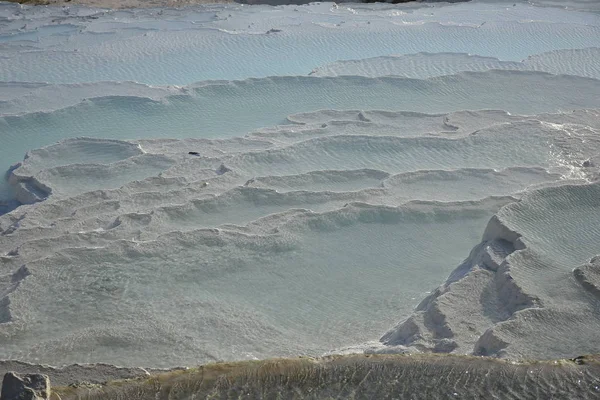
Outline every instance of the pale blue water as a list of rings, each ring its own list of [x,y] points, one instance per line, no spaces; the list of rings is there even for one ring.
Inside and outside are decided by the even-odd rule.
[[[571,270],[599,251],[597,178],[600,161],[600,83],[599,79],[600,13],[509,2],[474,2],[457,4],[349,4],[319,3],[303,6],[208,5],[189,9],[103,10],[80,7],[29,7],[0,3],[0,169],[22,162],[0,182],[0,278],[0,357],[47,363],[97,362],[162,367],[211,361],[302,355],[316,356],[343,348],[391,350],[377,339],[397,323],[414,316],[394,333],[399,345],[424,349],[455,348],[456,352],[518,357],[570,357],[596,347],[600,318],[594,298],[575,281]],[[466,259],[454,283],[415,314],[415,307]],[[494,214],[483,243],[467,258]],[[314,70],[327,71],[322,77],[307,76]],[[528,249],[508,254],[523,243]]]
[[[544,111],[555,111],[586,107],[600,107],[600,81],[583,78],[550,75],[526,72],[497,71],[437,78],[427,81],[398,78],[375,79],[355,77],[327,78],[295,77],[261,79],[211,84],[191,90],[192,96],[171,96],[164,103],[141,98],[121,97],[103,98],[58,111],[0,118],[3,141],[0,157],[8,165],[19,162],[32,143],[37,147],[51,144],[65,138],[84,136],[113,139],[206,137],[210,138],[240,136],[258,128],[284,123],[287,115],[321,109],[397,109],[425,112],[447,112],[465,109],[504,109],[511,112],[529,114]]]

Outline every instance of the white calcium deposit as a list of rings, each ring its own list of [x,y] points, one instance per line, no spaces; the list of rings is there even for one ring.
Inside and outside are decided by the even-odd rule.
[[[211,5],[182,8],[115,10],[82,7],[30,7],[0,2],[0,158],[7,172],[0,189],[0,358],[51,364],[102,362],[128,366],[165,367],[206,362],[351,351],[386,352],[434,351],[516,358],[555,358],[598,352],[600,345],[600,271],[596,256],[600,252],[600,15],[594,2],[578,1],[558,7],[550,0],[539,3],[503,2],[384,4],[319,3],[283,6]]]

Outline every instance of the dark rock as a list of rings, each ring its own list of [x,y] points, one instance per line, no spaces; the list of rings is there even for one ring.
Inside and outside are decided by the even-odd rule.
[[[569,360],[579,365],[584,365],[586,357],[584,356],[580,356],[576,357]]]
[[[9,372],[4,375],[0,397],[0,400],[49,400],[51,388],[49,379],[47,375],[37,374],[28,374],[21,377],[13,372]]]

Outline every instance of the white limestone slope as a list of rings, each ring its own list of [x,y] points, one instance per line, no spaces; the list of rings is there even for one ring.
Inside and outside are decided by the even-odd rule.
[[[0,158],[8,171],[0,186],[0,357],[52,364],[100,362],[131,366],[167,367],[212,361],[320,354],[335,351],[435,351],[517,358],[569,357],[597,350],[598,308],[598,251],[598,179],[600,156],[599,14],[589,10],[577,11],[541,4],[478,1],[458,4],[348,4],[318,3],[302,6],[207,5],[186,9],[103,10],[76,6],[60,8],[0,4]],[[568,5],[586,7],[583,0]]]

